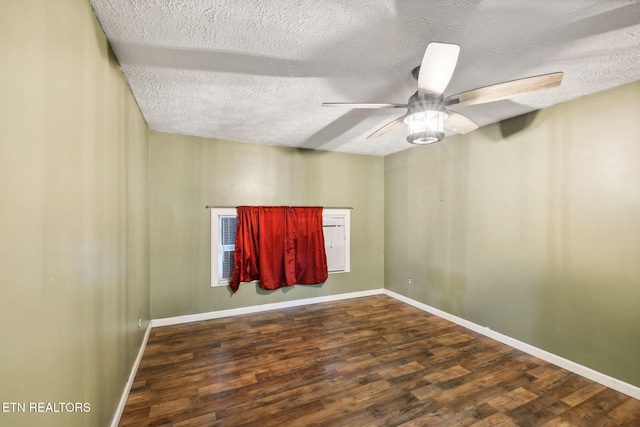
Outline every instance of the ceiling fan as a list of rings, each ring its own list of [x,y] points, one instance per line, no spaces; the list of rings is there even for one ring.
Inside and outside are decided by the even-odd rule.
[[[390,108],[406,108],[407,112],[369,135],[367,139],[380,136],[404,122],[409,126],[408,142],[416,144],[428,144],[442,140],[445,136],[444,129],[446,128],[458,133],[464,134],[478,128],[477,124],[467,117],[450,109],[449,107],[471,105],[498,101],[517,95],[559,86],[563,76],[563,72],[558,72],[514,80],[475,89],[444,97],[443,93],[450,81],[458,60],[460,46],[455,44],[432,42],[427,46],[421,65],[412,70],[412,75],[418,82],[417,91],[411,96],[406,104],[384,103],[322,103],[326,107],[367,108],[371,109]]]

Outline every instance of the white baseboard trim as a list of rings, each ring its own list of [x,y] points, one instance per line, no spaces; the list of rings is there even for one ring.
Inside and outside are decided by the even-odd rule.
[[[318,297],[310,298],[246,307],[202,313],[157,319],[153,319],[151,323],[153,327],[166,326],[192,322],[206,320],[228,317],[239,315],[292,307],[355,298],[384,294],[383,288],[378,289]]]
[[[443,311],[386,289],[384,289],[383,293],[398,300],[435,315],[510,346],[560,367],[625,394],[636,399],[640,399],[640,388],[631,384],[624,382],[574,362],[505,335]]]
[[[112,427],[117,427],[119,423],[124,410],[132,386],[145,349],[152,329],[152,324],[149,322],[136,359],[133,365],[118,406],[110,425]]]

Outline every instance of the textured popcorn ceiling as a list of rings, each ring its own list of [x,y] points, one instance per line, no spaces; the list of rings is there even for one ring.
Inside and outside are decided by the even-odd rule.
[[[403,114],[405,110],[356,110],[321,107],[322,102],[387,102],[406,103],[417,87],[409,72],[419,64],[429,41],[458,43],[461,47],[458,65],[445,95],[518,78],[563,70],[564,80],[559,88],[488,104],[458,108],[481,126],[640,79],[640,2],[627,0],[440,0],[118,0],[90,0],[97,14],[149,126],[158,131],[257,143],[365,154],[384,155],[413,147],[406,142],[406,127],[400,126],[380,138],[365,140],[367,134]]]

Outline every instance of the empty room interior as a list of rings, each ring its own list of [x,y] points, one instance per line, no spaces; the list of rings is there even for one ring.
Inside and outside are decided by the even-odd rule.
[[[0,426],[256,425],[639,426],[640,420],[640,3],[636,1],[501,2],[486,0],[465,2],[401,0],[351,1],[223,1],[25,0],[1,2],[0,9],[0,136],[0,332]],[[259,280],[241,280],[236,292],[215,273],[223,274],[215,233],[218,210],[240,207],[315,207],[349,213],[347,264],[323,279],[265,290]],[[335,227],[322,216],[325,247]]]

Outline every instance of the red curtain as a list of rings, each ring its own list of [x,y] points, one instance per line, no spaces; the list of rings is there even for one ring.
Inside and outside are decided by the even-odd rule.
[[[248,282],[259,279],[259,275],[258,260],[257,256],[258,252],[258,229],[259,231],[258,217],[259,207],[242,206],[237,208],[237,213],[238,219],[236,231],[234,259],[234,269],[229,284],[235,293],[236,292],[240,282]]]
[[[328,276],[328,271],[324,243],[322,224],[322,207],[261,207],[241,206],[237,208],[238,222],[236,235],[234,261],[234,270],[229,284],[235,293],[240,283],[258,280],[261,288],[271,290],[296,284],[316,284],[325,282]]]

